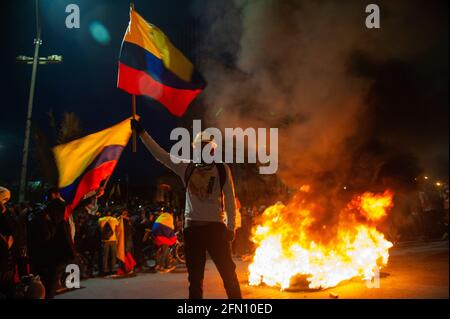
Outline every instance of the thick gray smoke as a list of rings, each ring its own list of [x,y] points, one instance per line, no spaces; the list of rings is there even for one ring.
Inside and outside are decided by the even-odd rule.
[[[378,1],[381,8],[381,30],[367,29],[365,25],[367,1],[255,0],[197,1],[192,10],[203,24],[200,51],[201,70],[209,84],[203,95],[209,124],[221,127],[279,127],[279,174],[288,185],[298,185],[333,171],[333,179],[345,180],[354,174],[355,166],[362,166],[368,175],[360,178],[370,180],[376,168],[387,159],[386,154],[401,147],[405,154],[422,152],[414,145],[404,145],[404,139],[414,139],[414,132],[409,125],[399,125],[407,131],[395,132],[395,124],[384,130],[382,116],[390,117],[389,111],[378,115],[379,103],[387,99],[380,98],[386,91],[380,84],[380,70],[388,70],[381,74],[389,78],[392,62],[398,60],[402,72],[419,57],[435,47],[440,35],[436,30],[447,29],[437,13],[447,5],[437,2],[430,8],[421,2],[401,1]],[[368,155],[361,150],[369,143],[374,141],[384,150],[377,155]],[[405,107],[414,113],[415,104]],[[389,140],[389,134],[401,137]],[[408,88],[404,88],[403,93],[408,94]],[[402,87],[403,83],[391,83]],[[400,116],[394,110],[392,116]],[[408,76],[402,73],[401,80]],[[403,120],[395,117],[394,122]]]

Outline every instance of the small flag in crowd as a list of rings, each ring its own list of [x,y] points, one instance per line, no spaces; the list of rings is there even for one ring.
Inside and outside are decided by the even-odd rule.
[[[119,220],[117,235],[117,245],[116,256],[122,263],[121,267],[118,270],[117,275],[124,275],[132,271],[136,265],[136,262],[133,257],[131,253],[126,251],[126,238],[125,221],[123,215]]]
[[[65,217],[68,218],[75,208],[84,197],[88,193],[98,190],[105,181],[111,176],[123,150],[127,144],[131,135],[130,119],[127,119],[111,127],[65,144],[56,146],[53,150],[59,174],[59,187],[62,198],[66,201],[66,208]]]
[[[172,215],[169,213],[162,213],[156,220],[153,225],[152,230],[152,234],[154,238],[154,241],[157,246],[166,245],[170,246],[175,244],[177,239],[175,234],[174,227],[174,223]]]
[[[161,30],[147,21],[131,7],[130,12],[130,21],[123,40],[120,54],[117,87],[133,95],[146,95],[161,103],[173,114],[177,116],[182,116],[189,105],[204,88],[206,84],[200,74],[196,72],[192,63],[175,47]]]

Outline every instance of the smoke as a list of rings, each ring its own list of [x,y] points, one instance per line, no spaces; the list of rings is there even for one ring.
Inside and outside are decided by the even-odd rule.
[[[366,29],[365,1],[251,0],[196,1],[192,11],[201,20],[203,33],[199,49],[200,70],[209,83],[203,96],[209,124],[221,127],[279,127],[279,176],[291,187],[315,180],[335,185],[352,181],[356,187],[366,187],[383,171],[386,164],[410,167],[406,174],[408,179],[419,173],[420,164],[433,157],[427,143],[431,138],[438,155],[448,162],[448,149],[441,143],[448,143],[448,96],[445,88],[448,83],[448,63],[447,2],[436,1],[432,4],[419,1],[379,1],[381,12],[381,29]],[[439,116],[439,130],[432,122]],[[430,79],[434,83],[433,90],[429,90]],[[436,55],[432,52],[445,52]]]

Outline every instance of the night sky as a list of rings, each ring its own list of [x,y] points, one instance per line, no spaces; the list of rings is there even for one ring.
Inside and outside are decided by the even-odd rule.
[[[118,55],[122,39],[129,20],[129,2],[121,0],[108,0],[94,1],[88,0],[66,1],[40,0],[42,19],[42,34],[43,44],[40,50],[40,57],[55,54],[63,55],[63,64],[39,66],[38,71],[32,123],[48,134],[50,142],[54,141],[47,114],[51,109],[58,123],[64,112],[74,112],[81,120],[81,124],[86,134],[105,128],[126,118],[131,112],[131,96],[116,88]],[[34,51],[33,40],[35,33],[34,0],[2,1],[1,20],[2,37],[1,64],[2,73],[1,82],[0,153],[0,161],[2,165],[0,180],[8,182],[18,181],[20,174],[20,167],[31,73],[31,65],[15,64],[15,57],[19,55],[32,56]],[[189,51],[179,35],[190,22],[188,1],[168,1],[135,1],[136,9],[142,13],[145,18],[161,28],[177,46],[189,57]],[[129,173],[130,183],[149,184],[157,176],[164,172],[164,168],[156,163],[142,144],[138,144],[138,155],[131,153],[130,144],[124,152],[115,174],[118,179]],[[169,134],[171,129],[181,125],[181,120],[169,114],[164,107],[146,98],[137,97],[138,112],[142,117],[145,126],[164,147],[169,148]],[[71,3],[79,4],[81,14],[81,29],[66,29],[65,22],[67,15],[64,8]],[[109,31],[110,43],[101,43],[95,40],[90,31],[90,25],[95,22],[99,22]],[[29,176],[31,180],[40,178],[37,164],[31,150],[29,164]]]

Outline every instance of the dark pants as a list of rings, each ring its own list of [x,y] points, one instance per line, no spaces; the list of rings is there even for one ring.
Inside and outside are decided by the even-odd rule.
[[[103,243],[103,254],[102,263],[103,271],[105,274],[110,272],[113,273],[116,262],[116,249],[117,242],[115,241],[106,241],[104,242]]]
[[[4,298],[11,299],[13,299],[15,294],[14,270],[9,270],[11,271],[1,272],[0,270],[0,300]]]
[[[53,299],[56,293],[57,288],[59,287],[61,278],[64,270],[64,264],[60,263],[54,263],[56,264],[40,265],[35,268],[35,272],[40,278],[45,288],[45,299]]]
[[[231,244],[227,237],[227,231],[226,226],[222,223],[209,223],[205,225],[188,227],[184,231],[184,245],[186,260],[186,265],[188,270],[189,288],[189,299],[199,299],[203,298],[203,284],[206,256],[207,251],[218,269],[218,270],[223,281],[226,292],[229,299],[241,299],[242,297],[238,279],[235,270],[236,267],[232,259]]]
[[[157,265],[158,266],[162,268],[167,268],[170,266],[169,261],[169,257],[170,247],[167,245],[165,244],[160,246],[160,249],[156,263]]]

